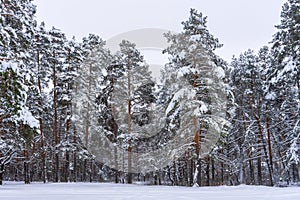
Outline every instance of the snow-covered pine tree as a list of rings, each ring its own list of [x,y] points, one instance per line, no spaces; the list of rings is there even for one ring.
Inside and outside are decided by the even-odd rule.
[[[76,112],[74,118],[76,121],[76,129],[80,134],[84,133],[83,141],[86,147],[88,147],[90,142],[91,135],[93,130],[97,130],[97,124],[95,121],[97,117],[97,107],[96,100],[98,93],[99,82],[103,78],[102,73],[102,69],[105,69],[105,62],[109,65],[109,53],[104,47],[104,41],[100,37],[96,35],[91,34],[87,37],[83,38],[82,49],[83,47],[83,55],[84,59],[78,71],[78,76],[75,83],[76,87],[76,93],[74,97],[74,104]]]
[[[107,145],[109,144],[106,136],[109,138],[109,134],[103,123],[103,118],[107,117],[107,113],[104,110],[101,100],[106,98],[107,93],[102,91],[108,84],[104,81],[108,73],[106,69],[111,63],[112,56],[108,50],[104,47],[105,43],[98,35],[91,34],[87,37],[84,37],[81,45],[83,61],[78,69],[78,74],[74,84],[74,92],[72,96],[72,118],[76,132],[79,135],[82,146],[77,149],[77,155],[86,163],[92,163],[96,156],[96,161],[102,165],[109,165],[108,163],[114,161],[105,158],[113,158],[113,152],[108,151]],[[89,151],[83,150],[87,148]]]
[[[172,96],[167,109],[166,113],[171,124],[169,127],[176,127],[178,134],[185,135],[186,140],[194,143],[192,154],[187,156],[186,160],[194,159],[196,164],[196,168],[191,170],[194,175],[193,180],[189,180],[188,184],[197,185],[201,180],[200,176],[201,172],[200,159],[209,153],[212,147],[217,141],[222,128],[225,122],[223,114],[225,114],[222,109],[226,107],[224,99],[225,90],[225,86],[222,81],[224,77],[224,70],[213,62],[216,57],[213,51],[217,48],[221,46],[216,38],[212,36],[207,29],[206,24],[206,18],[192,8],[190,12],[190,17],[188,21],[181,23],[184,25],[183,32],[178,34],[167,33],[165,36],[171,45],[164,51],[171,55],[170,63],[166,65],[165,71],[168,71],[168,75],[164,75],[163,83],[170,83],[169,89],[174,91],[169,92]],[[193,131],[193,135],[189,134]]]
[[[113,144],[113,157],[110,159],[114,161],[109,166],[113,167],[115,179],[115,183],[124,182],[120,178],[121,173],[119,164],[120,164],[119,154],[118,147],[118,142],[117,137],[121,134],[114,114],[115,113],[115,109],[113,97],[113,93],[115,89],[115,85],[118,78],[122,77],[124,70],[124,66],[118,64],[118,60],[116,56],[113,56],[111,63],[106,66],[105,71],[103,79],[100,83],[101,87],[99,89],[97,100],[97,104],[99,108],[99,124],[103,129],[104,136]]]
[[[37,89],[37,93],[31,97],[34,101],[36,109],[35,115],[39,122],[39,135],[35,139],[37,150],[35,158],[42,162],[36,162],[41,165],[36,167],[38,171],[42,171],[41,176],[36,179],[42,179],[44,183],[48,181],[47,173],[49,166],[47,163],[51,161],[49,157],[49,153],[47,149],[52,147],[52,142],[53,134],[51,130],[53,126],[49,119],[50,119],[52,115],[51,110],[51,103],[52,96],[49,89],[51,85],[52,66],[50,62],[50,58],[52,54],[51,49],[51,42],[49,32],[45,27],[44,21],[36,29],[35,35],[32,46],[31,51],[30,50],[33,60],[33,67],[32,67],[34,74],[33,74],[35,86]]]
[[[32,72],[28,65],[30,58],[29,54],[27,52],[31,45],[31,40],[33,37],[35,25],[34,15],[36,10],[35,7],[30,0],[18,1],[13,1],[1,0],[0,9],[0,69],[1,79],[0,77],[1,90],[0,125],[1,133],[0,172],[0,184],[2,184],[2,177],[5,165],[10,164],[13,155],[19,154],[20,155],[28,150],[28,143],[34,132],[35,120],[26,104],[27,100],[27,93],[31,82],[30,77]],[[26,183],[29,183],[28,175],[29,170],[24,170]],[[24,160],[24,166],[28,166],[27,161],[29,160]]]
[[[230,155],[231,159],[235,161],[231,163],[239,168],[238,178],[237,182],[251,184],[266,184],[273,185],[272,147],[270,127],[268,113],[270,113],[270,108],[268,108],[266,97],[266,84],[267,72],[270,65],[270,55],[267,47],[260,48],[259,55],[255,55],[253,51],[249,50],[243,54],[242,53],[238,59],[233,59],[232,65],[231,79],[232,91],[235,97],[235,104],[236,102],[234,117],[232,118],[231,139],[229,146],[233,146],[235,154]],[[269,179],[269,183],[263,182],[264,179]],[[246,159],[249,165],[244,165]],[[243,132],[244,137],[241,137],[241,132]],[[257,174],[257,178],[255,178],[255,174]]]
[[[272,43],[273,45],[272,49],[275,60],[270,71],[269,80],[270,85],[269,96],[273,96],[275,107],[278,112],[279,121],[284,121],[284,124],[276,124],[278,134],[277,139],[279,146],[282,150],[280,157],[284,164],[283,165],[284,170],[281,172],[280,179],[285,180],[299,181],[299,170],[300,166],[299,157],[299,147],[300,143],[299,132],[300,126],[299,122],[300,88],[300,16],[299,12],[300,6],[300,0],[287,0],[287,2],[283,5],[281,13],[281,23],[275,27],[279,30],[274,36]]]
[[[51,44],[51,53],[49,62],[52,68],[51,81],[53,90],[52,91],[53,121],[53,145],[54,151],[53,158],[54,180],[56,182],[61,182],[61,160],[60,158],[62,149],[60,149],[61,145],[61,140],[65,133],[62,128],[64,123],[65,117],[67,117],[63,115],[64,103],[63,105],[64,97],[65,84],[64,79],[64,65],[66,57],[66,52],[65,48],[66,38],[64,34],[60,30],[53,27],[49,32]]]
[[[141,88],[145,89],[145,86],[152,83],[151,77],[151,73],[148,66],[143,59],[143,57],[132,42],[123,40],[120,44],[120,51],[117,52],[117,57],[116,64],[123,67],[124,72],[122,76],[116,80],[114,87],[113,99],[115,111],[114,115],[119,127],[123,133],[119,138],[122,138],[127,150],[127,170],[127,181],[130,185],[132,182],[132,178],[133,168],[138,166],[132,166],[133,161],[137,164],[134,157],[137,147],[133,140],[143,137],[146,132],[145,138],[147,135],[147,130],[144,126],[147,122],[147,116],[148,118],[147,109],[149,112],[150,105],[152,101],[149,96],[142,93]]]
[[[64,47],[66,52],[63,66],[60,77],[60,81],[62,82],[61,91],[61,99],[60,103],[62,106],[61,111],[62,121],[61,125],[61,129],[64,133],[61,138],[61,145],[60,149],[62,150],[62,177],[62,181],[67,182],[74,179],[71,172],[74,171],[73,162],[75,161],[70,159],[75,156],[78,149],[78,144],[74,138],[78,136],[74,128],[74,121],[72,121],[72,117],[73,113],[72,108],[72,104],[73,96],[75,88],[75,82],[78,75],[78,70],[82,62],[82,50],[80,44],[75,41],[75,37],[65,43]]]

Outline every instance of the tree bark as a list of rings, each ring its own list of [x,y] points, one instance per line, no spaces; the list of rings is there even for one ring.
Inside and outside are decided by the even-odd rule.
[[[55,157],[55,181],[58,182],[59,182],[59,158],[57,146],[60,142],[60,139],[58,129],[58,121],[57,104],[57,79],[56,64],[54,64],[53,69],[53,103],[54,113],[53,124],[53,128],[55,140],[55,150],[56,148]],[[53,54],[54,58],[56,57],[55,51]]]
[[[77,157],[76,152],[76,151],[75,149],[73,156],[74,157],[73,160],[73,181],[76,182],[77,182],[78,179],[77,174],[77,160],[76,155]],[[74,131],[73,135],[74,133],[73,138],[73,143],[76,144],[77,142],[77,137],[76,139],[77,134],[77,130],[75,125],[74,127]]]
[[[115,183],[118,183],[119,181],[119,172],[118,159],[118,155],[117,146],[114,146],[114,156],[115,172]],[[114,138],[114,142],[117,142],[118,132],[118,128],[117,123],[116,123],[114,118],[113,119],[113,130]],[[111,79],[112,89],[112,93],[114,90],[114,83],[115,85],[114,77],[112,77]],[[115,115],[116,113],[114,105],[111,105],[111,109],[112,111],[114,117]]]
[[[128,135],[132,134],[131,133],[131,79],[130,68],[131,66],[130,59],[129,57],[128,70],[128,103],[127,107],[128,111]],[[132,153],[131,140],[129,137],[128,144],[128,184],[132,184]]]
[[[0,185],[3,185],[3,181],[4,167],[4,163],[0,163]]]
[[[197,120],[196,116],[193,116],[194,135],[194,140],[196,152],[195,170],[194,174],[193,185],[198,185],[197,183],[198,179],[198,175],[199,171],[198,172],[199,164],[198,162],[199,158],[200,149],[199,140],[199,136],[197,124]],[[197,85],[197,76],[195,73],[193,76],[193,88],[196,89]],[[193,66],[195,70],[196,68],[196,51],[194,51],[193,58]],[[201,135],[201,131],[200,129],[200,133]],[[196,99],[196,97],[193,98]]]
[[[268,148],[269,162],[269,171],[270,181],[270,185],[272,186],[274,185],[273,180],[273,158],[272,154],[271,137],[271,133],[269,123],[269,118],[267,113],[266,115],[266,121],[267,137]],[[268,110],[268,108],[266,105],[266,110]]]
[[[210,186],[210,159],[208,156],[207,158],[206,173],[206,186]]]
[[[43,108],[42,91],[41,80],[40,75],[41,77],[40,54],[38,49],[37,53],[37,57],[38,75],[38,81],[39,97],[39,109],[40,107],[39,114],[39,126],[41,141],[41,151],[42,173],[42,177],[43,183],[46,183],[47,179],[46,158],[45,160],[46,154],[46,152],[44,146],[44,140],[43,123]]]
[[[211,185],[214,185],[215,183],[215,162],[212,156],[211,161]]]

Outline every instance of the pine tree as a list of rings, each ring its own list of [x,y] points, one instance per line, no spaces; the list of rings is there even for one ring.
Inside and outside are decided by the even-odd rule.
[[[266,98],[267,94],[265,90],[266,86],[267,69],[270,65],[270,59],[269,52],[267,47],[262,47],[257,56],[250,50],[240,55],[239,59],[234,59],[231,66],[234,67],[231,74],[233,90],[236,105],[235,110],[235,115],[232,119],[233,126],[232,127],[233,134],[232,136],[239,139],[234,140],[239,146],[237,158],[239,170],[239,182],[242,183],[259,184],[259,185],[268,183],[263,183],[264,176],[267,176],[270,182],[267,184],[273,185],[273,177],[272,150],[271,133],[268,114],[269,110]],[[243,163],[245,159],[248,160],[249,168],[245,170],[245,165]],[[239,134],[244,131],[244,135],[243,140]],[[254,178],[255,171],[257,171],[257,179]],[[264,167],[262,163],[266,163],[266,168]],[[243,173],[245,172],[251,174],[249,175]]]
[[[64,46],[66,42],[65,36],[60,30],[53,27],[49,32],[51,39],[51,49],[50,62],[52,70],[52,75],[51,79],[53,88],[52,94],[53,96],[52,100],[53,110],[53,131],[54,141],[53,146],[55,149],[54,158],[54,178],[55,182],[60,182],[61,176],[61,171],[60,156],[61,152],[60,149],[61,145],[61,141],[64,132],[61,129],[62,118],[63,116],[61,112],[62,110],[64,98],[64,84],[63,80],[64,76],[63,72],[64,68],[64,64],[66,57],[66,52]]]
[[[127,181],[130,185],[132,182],[132,178],[133,168],[132,164],[133,160],[133,155],[135,155],[135,150],[134,138],[139,138],[143,132],[143,126],[147,121],[147,114],[143,116],[143,112],[147,112],[147,110],[152,100],[151,99],[146,102],[141,102],[146,100],[144,94],[141,93],[141,89],[152,82],[150,72],[148,67],[145,63],[142,56],[139,51],[135,48],[135,44],[131,43],[128,41],[122,41],[120,44],[120,50],[117,54],[116,64],[123,67],[124,71],[122,76],[116,80],[114,88],[113,98],[117,122],[121,130],[124,134],[121,136],[123,139],[127,149]]]
[[[27,106],[27,93],[31,84],[30,75],[32,72],[28,65],[30,58],[27,52],[31,45],[31,40],[34,34],[35,22],[33,19],[35,12],[35,7],[30,0],[20,1],[11,1],[1,0],[0,9],[0,74],[1,94],[0,98],[1,104],[0,112],[1,146],[1,153],[0,164],[1,168],[0,181],[2,185],[2,178],[4,171],[4,167],[9,164],[14,155],[20,154],[21,156],[23,148],[27,152],[30,139],[34,135],[35,120],[30,110]],[[28,183],[28,170],[25,170],[25,182]],[[28,159],[25,155],[24,166],[28,166]],[[26,131],[24,130],[26,126]]]
[[[167,39],[171,44],[165,51],[171,55],[170,63],[166,67],[167,71],[174,71],[168,75],[164,81],[172,85],[170,94],[173,95],[166,112],[169,116],[171,122],[174,121],[179,131],[186,135],[188,142],[192,138],[194,151],[191,156],[195,158],[195,165],[193,183],[195,185],[200,182],[200,176],[198,172],[201,171],[200,167],[200,159],[209,153],[211,147],[210,144],[216,142],[218,135],[224,123],[221,118],[223,113],[221,108],[223,107],[221,100],[224,96],[225,85],[221,83],[224,75],[224,70],[213,62],[218,58],[213,52],[216,48],[221,47],[218,41],[209,32],[206,27],[206,18],[192,8],[190,12],[190,17],[188,21],[182,23],[184,26],[184,33],[174,34],[169,33],[165,35]],[[194,133],[192,137],[188,135],[189,131]],[[216,116],[216,111],[222,115]],[[180,121],[180,129],[178,126]]]
[[[48,90],[50,83],[52,71],[52,67],[50,63],[51,51],[51,43],[49,31],[45,29],[45,25],[43,21],[36,31],[32,49],[32,54],[34,61],[34,68],[35,82],[37,89],[37,95],[34,95],[38,104],[37,107],[37,117],[39,120],[39,132],[40,136],[36,138],[37,142],[37,145],[39,145],[39,151],[38,153],[41,160],[41,166],[40,166],[42,173],[42,179],[45,184],[48,180],[47,175],[48,168],[47,167],[47,151],[47,146],[50,147],[53,145],[46,145],[52,143],[51,139],[52,137],[50,131],[46,131],[50,129],[48,121],[47,125],[47,120],[50,116],[50,107],[48,102],[51,98]],[[51,141],[50,143],[47,141]]]
[[[102,90],[107,86],[104,80],[107,75],[106,68],[110,65],[112,57],[109,51],[104,47],[105,43],[98,35],[91,34],[87,37],[83,38],[83,41],[81,45],[83,59],[77,73],[77,77],[74,83],[74,92],[72,96],[72,118],[74,121],[74,127],[76,130],[76,134],[80,136],[81,146],[78,146],[76,156],[82,157],[85,163],[92,163],[94,159],[95,154],[97,161],[103,165],[109,165],[110,160],[106,159],[111,157],[112,152],[107,151],[107,141],[104,137],[108,135],[102,120],[107,116],[107,113],[103,113],[103,105],[100,103],[102,99],[105,99],[107,94]],[[89,151],[83,154],[85,148],[87,148]]]
[[[285,121],[285,124],[280,125],[276,124],[277,132],[284,136],[277,139],[280,147],[282,151],[280,156],[283,163],[284,170],[281,173],[280,180],[289,180],[291,176],[293,181],[299,181],[299,175],[298,171],[299,167],[299,157],[297,153],[299,146],[299,136],[298,132],[299,128],[299,116],[300,84],[300,66],[299,51],[300,45],[299,41],[300,29],[300,19],[299,15],[300,3],[298,0],[289,0],[282,6],[281,17],[281,23],[275,27],[279,30],[274,36],[272,43],[273,43],[272,49],[275,60],[270,70],[269,83],[270,85],[269,90],[269,94],[274,96],[274,105],[277,111],[278,111],[279,121]]]

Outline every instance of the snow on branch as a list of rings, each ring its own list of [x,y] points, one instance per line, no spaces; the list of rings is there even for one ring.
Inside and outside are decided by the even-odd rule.
[[[0,57],[0,61],[8,60],[12,60],[10,58],[6,57]]]
[[[0,162],[5,165],[9,164],[14,157],[15,157],[16,153],[16,151],[14,150],[9,149],[8,151],[4,153],[5,156],[1,158],[0,157]]]
[[[0,13],[0,15],[5,16],[14,16],[14,14],[10,13]]]

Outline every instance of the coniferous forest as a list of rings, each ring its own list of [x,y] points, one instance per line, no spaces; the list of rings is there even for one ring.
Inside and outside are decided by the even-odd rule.
[[[164,36],[170,45],[161,53],[168,54],[169,60],[161,70],[160,83],[156,83],[151,75],[148,65],[134,44],[129,41],[122,41],[117,52],[112,54],[99,35],[89,34],[80,41],[68,39],[62,31],[56,28],[47,29],[44,23],[37,24],[35,17],[36,7],[31,0],[0,0],[0,186],[3,181],[45,182],[105,182],[126,183],[141,182],[158,185],[195,186],[238,185],[240,184],[273,186],[299,185],[300,179],[300,14],[300,0],[287,0],[282,8],[280,24],[276,25],[277,31],[268,45],[262,47],[256,54],[252,49],[242,53],[227,63],[216,54],[215,50],[222,47],[222,43],[210,33],[207,24],[207,17],[195,9],[191,9],[189,18],[182,22],[182,30],[178,33],[167,32]],[[159,151],[160,156],[152,156],[151,152]],[[113,148],[107,149],[108,143],[112,144]]]

